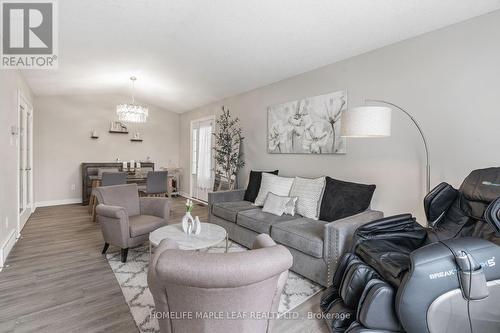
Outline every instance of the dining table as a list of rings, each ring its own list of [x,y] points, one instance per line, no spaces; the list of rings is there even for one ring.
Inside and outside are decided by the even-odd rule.
[[[102,176],[102,172],[108,172],[125,171],[123,167],[123,163],[113,162],[95,163],[97,162],[86,162],[81,164],[82,186],[82,205],[89,205],[91,200],[92,193],[94,188],[100,186]],[[126,170],[127,174],[127,183],[135,183],[141,186],[145,186],[147,181],[147,175],[148,171],[155,171],[154,163],[150,162],[141,162],[141,168],[139,169]]]

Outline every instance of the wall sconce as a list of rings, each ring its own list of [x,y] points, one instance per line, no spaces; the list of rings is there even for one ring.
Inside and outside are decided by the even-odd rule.
[[[91,129],[91,136],[89,136],[93,139],[98,139],[99,137],[99,135],[97,131],[93,129]]]

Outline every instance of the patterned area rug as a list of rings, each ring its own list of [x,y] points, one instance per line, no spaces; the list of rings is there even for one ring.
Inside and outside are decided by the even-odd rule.
[[[120,252],[110,253],[106,255],[108,261],[118,281],[135,322],[140,332],[159,332],[158,323],[156,319],[150,315],[154,308],[154,301],[147,285],[147,272],[149,260],[149,250],[148,246],[141,247],[129,250],[127,261],[125,264],[120,262]],[[323,289],[321,286],[297,274],[290,271],[287,282],[282,294],[278,311],[282,315],[293,309]],[[219,245],[203,251],[205,252],[214,253],[223,253],[225,250],[225,241]],[[232,241],[228,252],[233,252],[246,251],[247,249]]]

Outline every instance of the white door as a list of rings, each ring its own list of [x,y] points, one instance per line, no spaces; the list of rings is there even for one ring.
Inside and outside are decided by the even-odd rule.
[[[20,94],[19,103],[18,126],[19,130],[18,153],[18,160],[19,170],[18,174],[19,180],[18,201],[19,211],[18,234],[19,234],[33,211],[33,193],[32,152],[33,135],[32,120],[32,108]]]
[[[214,178],[213,175],[213,163],[212,159],[213,135],[214,121],[211,117],[210,119],[199,120],[191,122],[191,163],[191,197],[203,201],[208,201],[208,192],[212,191]]]

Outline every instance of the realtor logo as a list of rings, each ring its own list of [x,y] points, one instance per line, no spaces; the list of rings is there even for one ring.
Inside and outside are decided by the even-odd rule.
[[[20,69],[53,69],[57,68],[57,58],[56,3],[52,0],[39,1],[33,0],[29,2],[12,0],[1,0],[2,36],[1,67],[7,69],[13,68]]]

